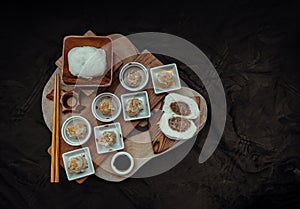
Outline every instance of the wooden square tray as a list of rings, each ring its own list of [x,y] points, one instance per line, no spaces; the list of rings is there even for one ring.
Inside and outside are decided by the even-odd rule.
[[[110,37],[106,36],[66,36],[63,41],[63,52],[62,59],[63,63],[62,70],[62,81],[66,84],[70,85],[85,86],[91,86],[98,87],[96,86],[105,87],[111,85],[112,81],[113,72],[112,67],[113,69],[113,56],[112,41]],[[90,46],[103,49],[106,53],[107,68],[102,76],[99,76],[92,79],[86,79],[75,76],[70,73],[69,68],[68,58],[68,54],[71,49],[75,47],[80,47],[83,46]]]

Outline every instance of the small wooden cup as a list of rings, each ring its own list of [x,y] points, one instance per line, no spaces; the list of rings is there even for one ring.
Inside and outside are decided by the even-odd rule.
[[[85,107],[80,104],[79,95],[77,92],[73,91],[66,91],[68,92],[63,92],[61,97],[60,102],[62,105],[62,113],[77,112],[77,113],[81,111],[81,110]]]

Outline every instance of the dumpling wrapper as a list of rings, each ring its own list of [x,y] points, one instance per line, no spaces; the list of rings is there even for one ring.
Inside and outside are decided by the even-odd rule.
[[[169,93],[165,98],[163,108],[162,107],[163,112],[176,115],[177,116],[178,116],[189,119],[195,119],[200,116],[200,111],[197,103],[191,98],[180,94],[174,93]],[[174,113],[170,107],[171,103],[173,103],[174,102],[182,102],[186,104],[187,104],[190,109],[190,114],[185,116]]]
[[[169,119],[173,117],[179,117],[172,114],[164,113],[161,117],[160,121],[159,122],[159,126],[163,134],[169,138],[175,140],[187,140],[191,138],[196,134],[197,130],[197,128],[193,121],[185,118],[187,120],[190,122],[190,126],[186,131],[180,132],[172,129],[169,125]],[[182,118],[181,116],[180,118]]]
[[[71,74],[75,76],[80,77],[87,79],[91,79],[94,77],[102,76],[106,70],[107,68],[106,56],[106,52],[102,49],[88,46],[83,46],[81,47],[75,47],[70,50],[68,54],[68,58],[69,70]]]

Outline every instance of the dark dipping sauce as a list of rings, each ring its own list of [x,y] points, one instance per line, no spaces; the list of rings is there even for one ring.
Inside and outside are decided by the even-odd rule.
[[[172,102],[170,105],[171,110],[178,115],[181,115],[186,116],[191,114],[191,111],[189,105],[183,102]]]
[[[179,117],[173,117],[168,120],[168,123],[171,129],[179,132],[183,132],[187,130],[191,126],[191,122],[187,119]]]
[[[118,170],[123,171],[127,170],[130,167],[131,163],[130,158],[129,160],[128,156],[124,155],[121,155],[117,157],[114,162],[114,165]]]

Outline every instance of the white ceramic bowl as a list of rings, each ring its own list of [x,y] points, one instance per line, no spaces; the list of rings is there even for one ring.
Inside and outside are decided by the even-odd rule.
[[[126,89],[130,91],[138,91],[143,89],[147,85],[149,78],[149,76],[148,71],[146,67],[140,63],[136,62],[130,62],[123,66],[119,74],[119,79],[122,86]],[[142,79],[140,85],[139,85],[136,87],[131,87],[126,84],[125,79],[129,70],[140,70],[140,71],[142,75]]]
[[[91,105],[93,116],[100,121],[105,122],[110,122],[114,120],[120,115],[121,111],[121,103],[119,98],[114,94],[108,92],[104,92],[95,97],[92,103],[92,107]],[[102,98],[104,98],[105,97],[111,97],[115,108],[115,110],[111,116],[106,116],[101,113],[102,112],[95,107],[98,106]]]
[[[87,119],[84,118],[80,116],[70,116],[72,117],[67,118],[64,122],[61,128],[61,133],[63,138],[66,143],[72,146],[78,146],[83,144],[87,142],[89,139],[91,135],[91,126]],[[81,122],[83,122],[87,127],[87,131],[86,136],[82,139],[78,139],[70,137],[67,132],[67,128],[70,123],[75,120]]]
[[[131,172],[134,166],[134,160],[132,156],[128,152],[122,151],[120,152],[118,152],[112,157],[111,164],[112,169],[116,174],[121,175],[125,175]],[[114,164],[116,160],[119,156],[122,156],[120,155],[124,155],[129,158],[130,163],[129,167],[125,170],[119,170]]]

